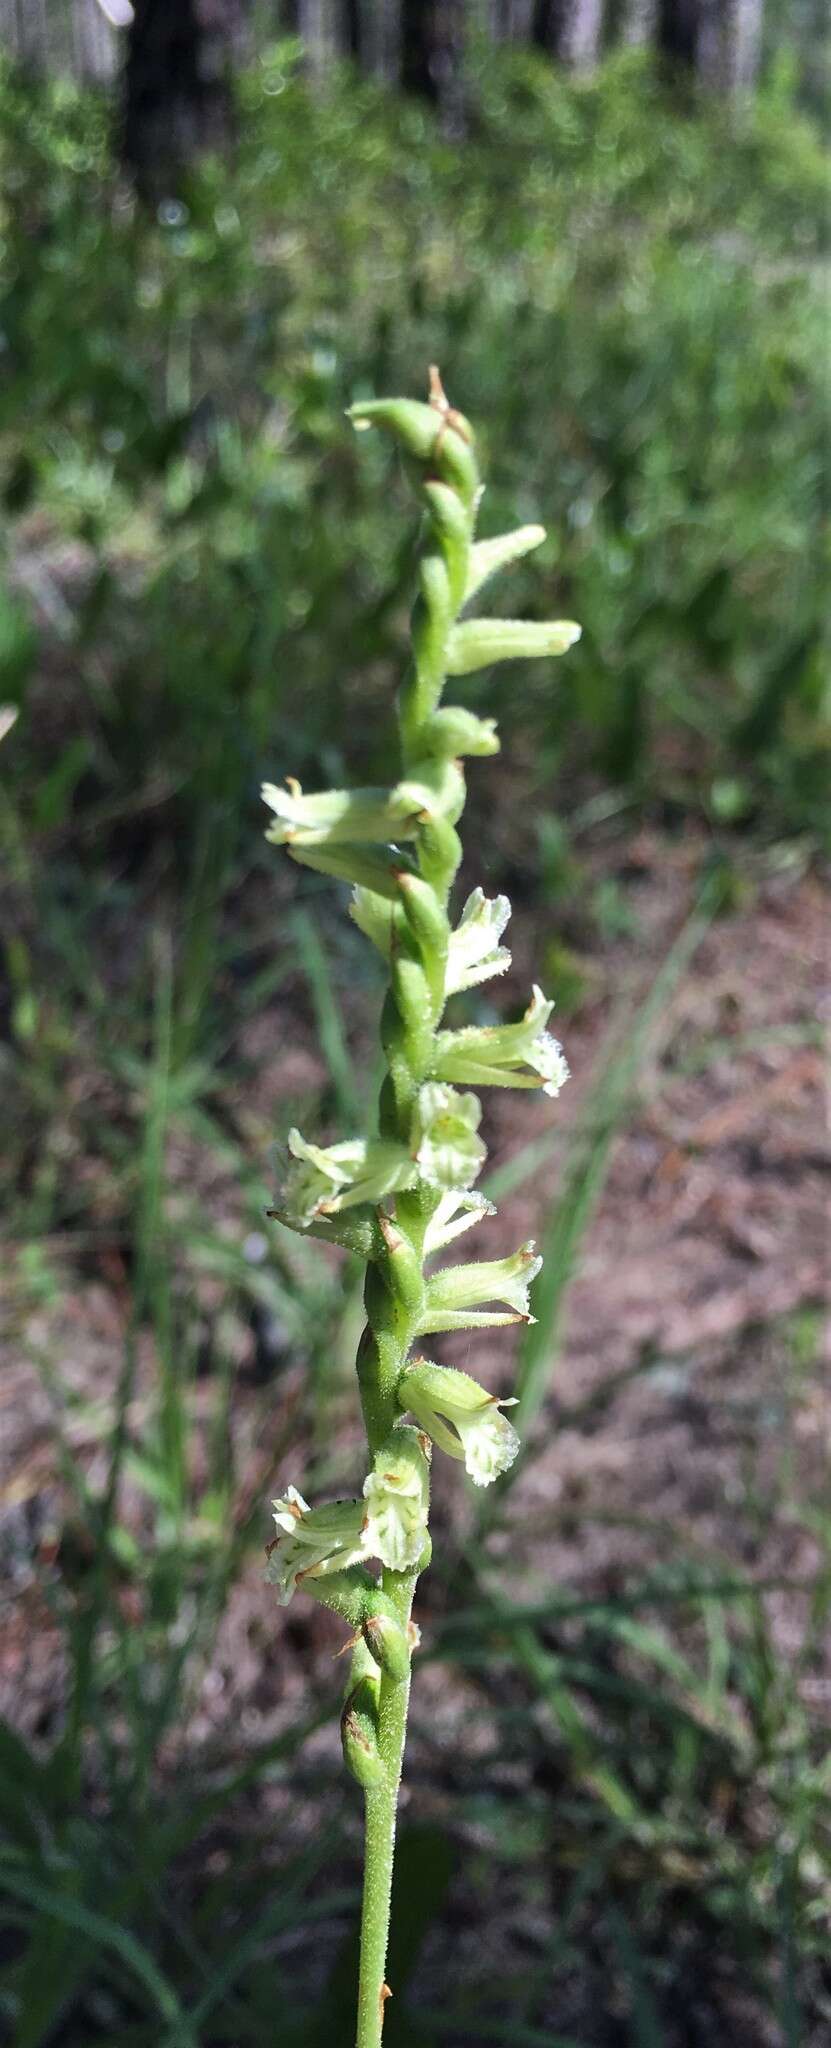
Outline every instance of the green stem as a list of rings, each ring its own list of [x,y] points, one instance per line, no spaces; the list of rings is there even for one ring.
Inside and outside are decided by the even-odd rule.
[[[356,2048],[381,2048],[385,2001],[385,1971],[389,1934],[391,1895],[398,1798],[406,1734],[410,1681],[395,1684],[384,1675],[380,1690],[378,1747],[386,1770],[383,1785],[366,1793],[365,1852]],[[417,1574],[399,1574],[385,1570],[382,1580],[383,1591],[392,1599],[404,1628],[408,1627]]]
[[[425,818],[417,840],[418,894],[401,903],[406,921],[392,955],[390,985],[380,1024],[387,1069],[380,1105],[381,1133],[407,1145],[418,1087],[431,1070],[436,1028],[442,1009],[448,938],[447,901],[462,849],[454,825],[464,803],[464,781],[458,762],[433,763],[425,752],[425,722],[438,706],[447,669],[447,640],[466,586],[478,478],[472,451],[447,425],[465,425],[449,409],[436,374],[430,388],[441,417],[434,422],[418,415],[419,455],[439,474],[427,480],[431,519],[413,619],[413,664],[399,699],[403,765],[428,777],[435,799],[434,815]],[[379,1688],[377,1745],[384,1769],[383,1782],[366,1791],[365,1857],[356,2048],[380,2048],[387,1991],[385,1980],[398,1797],[406,1734],[410,1679],[396,1683],[384,1672]],[[418,1309],[403,1286],[399,1296],[391,1261],[369,1266],[365,1291],[367,1326],[357,1364],[370,1453],[379,1451],[397,1417],[397,1387],[418,1325]],[[411,1257],[422,1262],[425,1225],[438,1197],[422,1186],[396,1200],[395,1221],[408,1239]],[[385,1568],[381,1584],[407,1632],[418,1572],[396,1573]],[[383,419],[390,409],[374,406],[373,416]]]

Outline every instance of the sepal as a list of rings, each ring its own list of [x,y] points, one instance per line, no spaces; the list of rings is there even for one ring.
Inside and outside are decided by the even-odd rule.
[[[423,1242],[423,1252],[425,1258],[442,1250],[459,1236],[485,1218],[496,1214],[496,1206],[482,1195],[472,1191],[453,1189],[442,1195],[426,1227]]]
[[[360,1678],[348,1694],[341,1714],[340,1729],[344,1761],[351,1774],[367,1793],[376,1790],[384,1783],[386,1774],[378,1743],[377,1681],[366,1675]]]
[[[278,1205],[265,1210],[266,1217],[296,1232],[301,1231],[319,1241],[338,1247],[367,1262],[380,1256],[382,1244],[376,1209],[369,1205],[359,1205],[334,1216],[317,1215],[309,1222],[300,1224],[293,1214]]]
[[[464,599],[466,604],[493,574],[512,564],[543,543],[546,537],[544,528],[539,525],[527,525],[512,532],[479,541],[471,548]]]
[[[445,968],[448,943],[448,923],[446,914],[439,901],[433,888],[419,876],[401,872],[399,879],[402,905],[408,926],[420,951],[424,972],[428,981],[434,1018],[440,1015],[444,992]]]
[[[354,888],[349,907],[349,914],[358,928],[387,960],[391,957],[395,914],[394,907],[371,888],[359,885]]]
[[[524,658],[543,658],[565,654],[581,636],[581,628],[573,621],[540,622],[483,618],[463,622],[454,627],[449,637],[447,652],[447,673],[451,676],[461,676],[498,662]]]
[[[362,1625],[363,1639],[376,1665],[395,1685],[406,1681],[410,1670],[410,1646],[406,1632],[401,1626],[389,1602],[383,1606],[383,1596],[379,1593],[376,1604],[366,1616]]]
[[[394,1220],[380,1210],[377,1216],[379,1249],[384,1279],[395,1296],[411,1314],[418,1313],[423,1302],[424,1286],[421,1261],[410,1241]]]
[[[323,845],[311,847],[294,842],[286,846],[287,853],[299,864],[393,902],[399,898],[399,875],[406,857],[402,851],[391,846],[381,855],[371,847],[359,844],[340,846]]]
[[[500,1260],[475,1262],[438,1271],[428,1282],[426,1303],[419,1325],[419,1334],[482,1326],[534,1321],[529,1306],[529,1286],[540,1269],[542,1262],[530,1240],[511,1256]],[[479,1304],[503,1302],[508,1313],[478,1312]]]

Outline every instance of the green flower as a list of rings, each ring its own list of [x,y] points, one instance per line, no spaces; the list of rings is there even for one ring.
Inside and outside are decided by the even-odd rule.
[[[546,537],[544,527],[535,524],[526,526],[505,534],[476,542],[471,548],[464,598],[465,603],[469,602],[487,580],[503,568],[509,566],[543,543]]]
[[[453,1032],[445,1031],[437,1034],[435,1072],[443,1080],[480,1086],[489,1084],[523,1088],[542,1087],[546,1094],[557,1096],[570,1074],[561,1045],[545,1029],[554,1005],[535,985],[526,1014],[518,1024],[489,1027],[472,1027]]]
[[[340,1501],[312,1510],[295,1487],[289,1485],[286,1495],[273,1502],[274,1518],[278,1533],[269,1549],[266,1579],[277,1587],[280,1604],[287,1605],[301,1579],[323,1577],[361,1561],[365,1554],[362,1538],[363,1508],[359,1501]]]
[[[426,1305],[418,1326],[420,1334],[533,1321],[529,1307],[529,1287],[543,1263],[530,1240],[511,1256],[500,1260],[476,1262],[439,1271],[428,1282]],[[504,1302],[507,1313],[479,1309],[478,1304]]]
[[[462,707],[448,706],[435,711],[424,723],[421,730],[420,741],[425,757],[469,756],[478,757],[492,756],[501,750],[494,719],[481,717]]]
[[[430,1187],[456,1190],[467,1186],[476,1178],[486,1157],[486,1147],[477,1134],[481,1115],[481,1105],[475,1095],[468,1093],[463,1095],[441,1082],[429,1082],[419,1090],[412,1134],[413,1155],[420,1174]]]
[[[453,627],[448,640],[447,665],[449,675],[460,676],[501,661],[522,658],[544,658],[565,654],[581,638],[581,627],[572,621],[540,622],[504,619],[475,618]]]
[[[475,1485],[488,1485],[511,1466],[519,1451],[519,1438],[501,1410],[510,1403],[498,1401],[467,1374],[420,1359],[404,1372],[398,1387],[398,1399],[402,1410],[411,1412],[437,1445],[451,1456],[463,1462]]]
[[[262,788],[263,800],[275,814],[276,823],[265,834],[270,843],[297,847],[357,843],[371,844],[415,836],[421,814],[432,805],[430,789],[417,783],[402,784],[390,792],[381,789],[333,790],[306,796],[295,778],[287,778],[285,788],[268,782]]]
[[[350,1139],[326,1148],[307,1142],[296,1128],[291,1129],[288,1140],[289,1159],[282,1183],[278,1213],[283,1221],[296,1230],[306,1229],[319,1217],[328,1217],[361,1203],[375,1204],[391,1191],[411,1185],[415,1177],[414,1164],[402,1146],[380,1140]]]
[[[365,1557],[378,1557],[384,1565],[395,1571],[413,1569],[418,1563],[427,1541],[427,1518],[429,1502],[429,1467],[416,1430],[398,1424],[375,1459],[373,1469],[365,1481],[363,1490],[366,1506],[362,1537]]]

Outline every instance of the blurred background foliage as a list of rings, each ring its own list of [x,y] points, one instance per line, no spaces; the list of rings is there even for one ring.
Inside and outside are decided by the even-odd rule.
[[[36,1555],[42,1626],[62,1647],[35,1724],[3,1723],[0,2005],[16,2048],[345,2044],[356,1895],[355,1819],[331,1749],[302,1751],[318,1717],[314,1630],[292,1619],[286,1640],[303,1676],[277,1733],[228,1724],[188,1752],[188,1731],[233,1594],[263,1539],[262,1495],[287,1448],[303,1443],[319,1488],[345,1481],[335,1422],[348,1410],[357,1280],[281,1244],[263,1261],[266,1115],[246,1106],[245,1033],[260,1013],[323,1050],[324,1074],[288,1082],[291,1103],[349,1126],[370,1094],[372,973],[314,885],[298,903],[261,848],[257,787],[262,770],[332,780],[385,778],[393,692],[406,647],[413,541],[409,487],[389,449],[347,433],[342,411],[361,394],[422,390],[429,360],[482,431],[486,531],[543,517],[547,544],[511,584],[511,609],[581,619],[584,638],[568,662],[476,688],[501,721],[510,759],[498,814],[475,811],[493,885],[507,881],[534,916],[582,896],[581,823],[619,817],[700,851],[698,905],[641,1011],[619,1026],[547,1225],[550,1277],[519,1370],[529,1425],[549,1384],[566,1287],[632,1092],[638,1048],[708,924],[743,885],[748,861],[811,862],[824,840],[830,737],[821,650],[823,381],[829,180],[813,113],[796,100],[794,67],[774,63],[758,96],[732,104],[670,87],[631,49],[576,80],[532,51],[494,54],[472,39],[462,147],[432,106],[337,65],[310,80],[296,40],[270,45],[234,80],[234,147],[182,163],[150,200],[138,198],[119,161],[111,101],[68,80],[0,72],[3,581],[0,591],[0,699],[20,712],[2,751],[4,1200],[10,1220],[8,1319],[49,1393],[60,1495],[9,1491],[11,1576]],[[516,1606],[497,1529],[484,1551],[463,1531],[434,1576],[429,1651],[464,1695],[465,1746],[415,1750],[428,1816],[403,1831],[389,2048],[498,2041],[573,2047],[819,2040],[827,2017],[827,1779],[799,1689],[827,1623],[829,1580],[810,1586],[800,1655],[783,1661],[754,1579],[674,1547],[617,1600],[548,1587]],[[104,1397],[62,1378],[37,1322],[102,1273],[120,1303],[118,1376]],[[495,1891],[527,1931],[491,1974],[470,1944]],[[783,1374],[806,1372],[817,1333],[810,1312],[775,1327]],[[628,906],[611,878],[586,897],[601,938],[626,935]],[[245,1443],[234,1435],[237,1364],[227,1303],[249,1331]],[[450,1941],[410,2005],[406,1988],[451,1896]],[[560,1007],[580,1008],[583,965],[552,941]],[[516,1189],[537,1167],[533,1146],[506,1175]],[[459,1894],[447,1812],[467,1868]]]

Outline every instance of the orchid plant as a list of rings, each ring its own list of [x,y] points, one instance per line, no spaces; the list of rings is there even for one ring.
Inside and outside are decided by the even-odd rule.
[[[350,1669],[340,1726],[345,1762],[364,1791],[367,1821],[356,2048],[380,2048],[387,1987],[385,1976],[396,1816],[406,1728],[412,1654],[420,1638],[411,1614],[418,1575],[430,1563],[429,1480],[433,1445],[462,1463],[476,1487],[487,1486],[510,1467],[520,1446],[506,1407],[469,1374],[431,1362],[421,1348],[434,1333],[528,1322],[529,1286],[541,1264],[529,1242],[505,1258],[458,1264],[435,1263],[455,1240],[494,1209],[473,1187],[486,1158],[477,1088],[492,1085],[558,1094],[569,1074],[563,1052],[548,1028],[553,1005],[536,986],[519,1022],[442,1029],[446,999],[504,972],[511,958],[502,941],[511,905],[474,888],[454,923],[448,902],[462,852],[458,828],[466,794],[461,757],[493,755],[499,745],[493,721],[441,701],[446,680],[506,659],[564,654],[580,635],[578,625],[462,616],[487,579],[540,544],[544,529],[532,525],[486,541],[474,539],[481,491],[471,426],[447,401],[436,369],[431,371],[429,401],[379,400],[351,407],[353,425],[386,429],[413,462],[425,514],[410,667],[399,696],[401,778],[394,786],[306,795],[295,780],[262,791],[273,818],[267,837],[301,864],[353,885],[351,915],[389,965],[380,1032],[386,1068],[376,1133],[322,1146],[290,1130],[274,1217],[292,1229],[349,1249],[366,1262],[366,1318],[356,1363],[369,1463],[360,1498],[311,1507],[293,1485],[273,1505],[277,1533],[269,1548],[268,1576],[284,1604],[300,1589],[333,1610],[352,1630]]]

